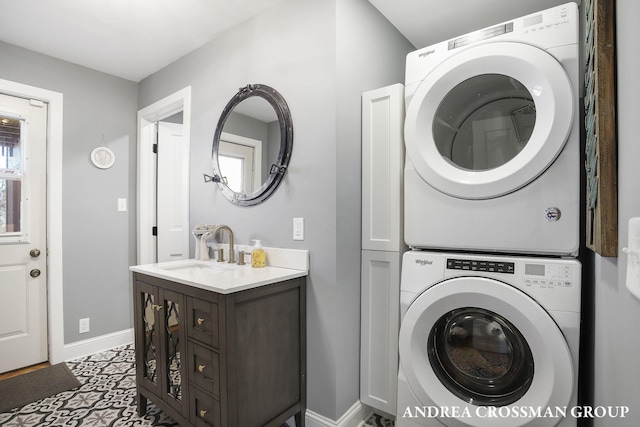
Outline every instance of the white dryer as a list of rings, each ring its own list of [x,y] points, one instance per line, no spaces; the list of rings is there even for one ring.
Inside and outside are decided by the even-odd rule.
[[[406,152],[405,181],[405,241],[410,247],[539,254],[576,255],[579,247],[580,174],[579,89],[579,17],[576,3],[568,3],[415,51],[407,55],[405,100],[406,104],[405,136]]]
[[[402,315],[399,343],[400,362],[396,427],[434,426],[513,427],[576,426],[576,418],[571,416],[571,408],[576,406],[579,350],[581,270],[580,263],[573,259],[530,257],[506,257],[420,251],[408,251],[403,256],[401,288],[401,309]]]

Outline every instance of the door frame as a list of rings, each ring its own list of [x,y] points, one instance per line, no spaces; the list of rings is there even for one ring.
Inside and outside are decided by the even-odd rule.
[[[64,361],[63,273],[62,220],[62,176],[63,130],[63,97],[62,93],[23,84],[7,80],[0,79],[0,92],[8,95],[39,100],[48,103],[47,142],[47,181],[46,185],[47,197],[46,205],[47,227],[47,254],[48,272],[47,283],[48,351],[49,363],[54,364]]]
[[[155,141],[155,122],[182,111],[183,115],[183,127],[184,143],[190,147],[191,119],[191,85],[176,92],[138,111],[137,180],[137,264],[146,264],[155,262],[155,244],[150,231],[155,224],[155,191],[156,185],[154,172],[156,167],[152,147]]]

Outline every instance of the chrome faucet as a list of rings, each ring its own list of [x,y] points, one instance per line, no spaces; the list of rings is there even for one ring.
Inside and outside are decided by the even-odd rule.
[[[234,238],[233,233],[230,227],[226,225],[219,225],[215,227],[211,233],[214,235],[220,231],[221,230],[227,230],[229,235],[229,258],[228,263],[236,263],[235,259]]]

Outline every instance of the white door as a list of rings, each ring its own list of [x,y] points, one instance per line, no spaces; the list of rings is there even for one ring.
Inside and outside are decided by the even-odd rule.
[[[573,123],[575,99],[569,78],[562,65],[547,52],[526,44],[511,42],[495,42],[468,48],[442,62],[419,85],[408,104],[405,123],[405,140],[407,156],[423,180],[436,189],[450,196],[467,199],[484,199],[502,196],[519,189],[539,176],[556,158],[564,147]]]
[[[39,101],[0,95],[0,355],[0,373],[48,360],[47,343],[47,305],[46,188],[46,165],[47,105]]]
[[[159,121],[158,126],[157,203],[157,262],[163,262],[172,260],[189,258],[189,241],[190,237],[189,222],[189,146],[184,141],[182,124]]]

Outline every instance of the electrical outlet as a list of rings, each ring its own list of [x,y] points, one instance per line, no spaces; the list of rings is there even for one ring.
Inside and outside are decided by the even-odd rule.
[[[90,318],[81,318],[83,319],[79,319],[79,332],[80,334],[87,333],[90,331]]]
[[[293,240],[304,240],[304,218],[293,218]]]
[[[118,211],[122,212],[127,211],[127,199],[125,198],[119,198],[117,199]]]

